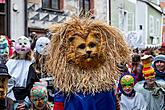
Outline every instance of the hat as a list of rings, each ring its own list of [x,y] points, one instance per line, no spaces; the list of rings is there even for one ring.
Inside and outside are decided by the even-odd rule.
[[[154,62],[159,61],[161,61],[165,62],[165,55],[159,55],[154,58]]]
[[[0,76],[8,76],[6,77],[11,78],[11,76],[9,75],[7,66],[4,64],[0,64]]]
[[[152,58],[152,55],[143,55],[145,56],[141,57],[141,60],[145,60],[149,58]]]
[[[151,65],[150,67],[144,68],[143,68],[142,72],[145,79],[154,78],[155,76],[155,72],[153,67]]]
[[[144,55],[141,59],[143,64],[143,68],[142,72],[145,79],[152,78],[156,77],[155,76],[154,68],[151,66],[151,60],[152,56],[150,55]]]
[[[151,60],[152,56],[150,55],[143,55],[145,56],[141,57],[142,63],[144,68],[147,68],[151,66]]]

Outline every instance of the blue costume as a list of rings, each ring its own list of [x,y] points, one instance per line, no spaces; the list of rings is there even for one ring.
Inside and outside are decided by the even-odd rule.
[[[63,102],[64,104],[64,110],[116,110],[116,98],[114,92],[115,91],[111,91],[109,92],[105,92],[97,93],[94,95],[91,94],[85,95],[81,93],[76,94],[72,94],[69,96],[63,96],[60,94],[56,95],[55,98],[55,102],[60,102],[58,103]]]

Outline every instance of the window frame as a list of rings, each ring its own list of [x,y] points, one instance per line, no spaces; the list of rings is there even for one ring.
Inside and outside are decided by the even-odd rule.
[[[154,36],[154,26],[155,28],[154,23],[154,18],[151,14],[149,17],[149,34],[150,36]]]
[[[0,12],[0,15],[3,16],[4,16],[5,21],[4,22],[5,26],[4,24],[4,35],[9,37],[10,39],[10,14],[11,4],[11,0],[3,0],[5,1],[4,4],[5,4],[5,8],[4,12]]]
[[[80,2],[79,0],[79,8],[80,14],[81,12],[83,16],[87,14],[89,12],[86,12],[85,4],[85,0],[82,0],[82,7],[80,5],[81,0]],[[94,14],[94,0],[89,0],[89,10],[87,10],[91,13],[89,14],[92,15]],[[82,10],[80,9],[82,8]],[[85,11],[84,12],[84,10],[85,10]]]
[[[43,6],[44,3],[43,2],[45,0],[42,0],[42,8],[44,10],[52,11],[59,12],[64,12],[63,7],[64,9],[64,0],[58,0],[58,6],[59,8],[58,9],[54,9],[51,7],[48,8]],[[51,1],[53,0],[49,0],[49,3],[50,1],[52,6],[52,2]]]

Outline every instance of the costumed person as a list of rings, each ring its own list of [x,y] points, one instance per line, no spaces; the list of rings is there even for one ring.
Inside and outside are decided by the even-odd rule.
[[[22,36],[17,38],[14,45],[15,51],[13,54],[12,58],[8,60],[6,64],[8,68],[9,72],[11,76],[11,79],[9,80],[8,87],[9,87],[8,96],[10,98],[14,101],[14,110],[16,109],[18,110],[23,109],[27,110],[29,106],[29,102],[30,102],[28,97],[28,93],[30,93],[30,90],[27,89],[27,85],[28,86],[30,82],[27,81],[29,73],[30,74],[32,74],[32,72],[30,68],[29,68],[32,63],[31,52],[32,52],[30,48],[30,42],[28,38],[24,36]]]
[[[35,51],[34,54],[34,62],[31,66],[30,64],[30,70],[34,72],[30,72],[33,74],[29,74],[28,78],[28,82],[30,82],[28,86],[27,84],[28,88],[29,91],[31,89],[33,84],[35,83],[33,82],[37,82],[41,80],[43,81],[47,81],[48,85],[47,88],[49,93],[47,94],[49,95],[48,100],[52,102],[53,102],[54,96],[51,95],[54,94],[53,89],[53,84],[52,86],[53,79],[51,75],[49,73],[48,75],[44,67],[46,56],[48,54],[48,50],[50,42],[50,40],[46,37],[41,37],[37,39],[36,44],[34,50]]]
[[[142,94],[137,92],[135,92],[134,88],[135,80],[133,76],[128,74],[123,74],[120,79],[119,82],[119,86],[120,90],[122,93],[120,99],[120,110],[147,110],[147,103],[145,101],[145,99],[144,99]]]
[[[156,78],[157,80],[161,79],[165,81],[165,55],[159,55],[155,57],[153,61],[153,66],[156,73]]]
[[[10,48],[7,37],[8,36],[0,35],[0,64],[3,64],[1,63],[5,64],[9,58],[10,51],[9,50],[9,46]]]
[[[148,105],[147,108],[149,110],[165,110],[165,82],[161,81],[156,81],[155,78],[155,73],[154,69],[151,65],[151,60],[152,56],[150,55],[145,55],[141,58],[143,65],[143,72],[142,70],[145,80],[146,81],[141,81],[137,83],[136,82],[135,88],[134,86],[135,91],[140,92],[144,97]]]
[[[133,73],[135,78],[136,82],[142,81],[143,79],[143,72],[142,74],[143,65],[141,63],[141,56],[138,54],[133,54],[132,57],[132,67],[131,71],[132,69],[131,73]]]
[[[13,104],[12,106],[13,102],[12,99],[5,97],[7,96],[8,86],[8,78],[9,80],[11,76],[9,75],[7,66],[6,65],[2,63],[1,65],[0,63],[0,110],[13,110]]]
[[[108,110],[116,110],[116,98],[114,92],[114,80],[119,78],[119,74],[114,74],[118,71],[115,64],[120,64],[120,62],[124,62],[130,59],[130,51],[126,43],[123,38],[123,36],[117,28],[96,20],[85,18],[81,19],[77,17],[73,17],[73,18],[65,22],[65,23],[53,25],[51,29],[52,35],[50,50],[48,55],[49,58],[46,64],[49,73],[51,73],[54,79],[54,86],[57,91],[55,94],[54,110]]]
[[[35,83],[32,88],[30,92],[30,99],[32,103],[31,108],[30,110],[53,110],[53,104],[49,103],[48,100],[48,93],[47,89],[46,85],[47,87],[47,82],[35,82]]]

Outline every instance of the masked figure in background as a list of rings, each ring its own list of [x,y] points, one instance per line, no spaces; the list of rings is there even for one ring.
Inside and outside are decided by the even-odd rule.
[[[13,110],[13,105],[12,107],[13,101],[11,99],[6,97],[7,96],[8,86],[8,78],[9,80],[11,76],[9,75],[7,66],[4,64],[0,64],[0,110]]]
[[[35,47],[34,58],[34,62],[30,67],[32,72],[33,70],[34,72],[34,74],[30,74],[28,77],[28,80],[35,81],[35,82],[41,80],[47,81],[48,85],[47,87],[49,94],[48,92],[49,98],[48,96],[49,101],[53,102],[53,98],[54,100],[53,96],[51,96],[53,92],[51,91],[53,91],[53,87],[52,83],[53,81],[51,75],[47,74],[44,67],[46,56],[48,54],[48,50],[50,42],[50,40],[46,37],[41,37],[37,39]],[[31,88],[32,87],[29,87],[29,91]],[[33,83],[32,81],[31,83]]]
[[[0,63],[3,64],[1,63],[5,64],[7,61],[9,57],[9,46],[7,37],[3,35],[0,35]]]
[[[54,86],[57,91],[55,94],[54,110],[63,110],[61,109],[70,110],[116,110],[116,98],[114,92],[114,79],[117,79],[119,74],[113,74],[117,72],[116,64],[129,59],[130,53],[129,49],[126,44],[120,31],[114,27],[105,24],[105,23],[97,21],[90,19],[82,19],[75,17],[64,23],[52,26],[52,35],[50,50],[49,54],[49,58],[47,62],[47,68],[49,72],[53,75],[54,81]]]
[[[119,86],[121,93],[122,91],[120,102],[120,110],[147,110],[147,104],[144,99],[142,94],[141,94],[137,92],[135,92],[134,88],[135,80],[133,76],[128,74],[123,74],[120,79],[119,82]]]
[[[49,104],[48,101],[48,93],[46,85],[47,87],[47,83],[45,82],[35,82],[35,83],[32,88],[30,94],[30,99],[32,103],[31,105],[31,109],[29,110],[52,110],[53,108],[53,104]]]
[[[43,78],[44,78],[48,75],[44,72],[46,72],[44,69],[45,60],[47,53],[48,55],[48,50],[50,42],[50,40],[46,37],[42,37],[38,38],[36,42],[35,48],[34,51],[35,49],[34,57],[35,59],[35,63],[34,67],[38,75],[41,75],[38,77]]]
[[[137,83],[136,83],[135,87],[134,87],[136,91],[141,93],[144,97],[148,105],[147,108],[149,110],[165,110],[165,82],[162,80],[156,80],[155,78],[155,74],[156,76],[154,69],[151,65],[151,60],[152,56],[150,55],[145,55],[141,58],[143,65],[143,74],[145,81],[141,81]]]
[[[31,92],[27,90],[27,85],[29,85],[29,82],[27,81],[28,77],[28,75],[32,73],[32,72],[29,67],[32,63],[31,58],[32,60],[31,55],[30,42],[28,38],[24,36],[21,36],[16,39],[14,47],[15,48],[15,52],[13,54],[12,58],[8,60],[8,62],[6,64],[9,70],[9,72],[12,77],[9,81],[8,85],[9,89],[9,92],[8,97],[12,99],[14,102],[14,109],[18,109],[16,110],[23,109],[28,109],[28,93],[30,93]]]

